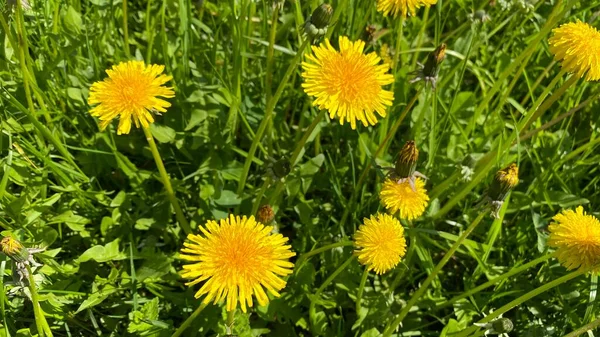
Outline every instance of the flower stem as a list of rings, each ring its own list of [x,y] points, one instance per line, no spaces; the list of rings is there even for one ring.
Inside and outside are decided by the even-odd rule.
[[[330,250],[334,248],[353,245],[353,241],[340,241],[335,243],[334,243],[324,246],[320,248],[314,249],[302,255],[300,255],[295,264],[297,268],[295,269],[299,271],[299,268],[304,261],[313,256],[321,253],[325,251]]]
[[[423,87],[421,87],[415,94],[411,100],[406,106],[392,127],[388,132],[386,136],[377,149],[371,160],[367,162],[355,187],[349,200],[348,205],[345,209],[340,223],[345,224],[348,217],[355,203],[359,193],[371,167],[378,157],[387,147],[388,143],[393,137],[405,118],[416,102]]]
[[[35,281],[31,267],[28,264],[27,267],[29,288],[31,296],[34,312],[36,328],[40,337],[49,337],[53,336],[52,333],[44,316],[41,308],[39,304],[39,299],[35,283]]]
[[[402,322],[412,307],[420,298],[425,292],[428,287],[437,276],[441,270],[468,236],[478,225],[486,214],[485,212],[481,212],[473,221],[467,229],[465,230],[435,267],[431,273],[422,284],[418,290],[414,293],[400,313],[392,323],[392,324],[387,327],[383,333],[383,337],[389,337]]]
[[[228,311],[227,313],[226,332],[227,336],[229,336],[233,335],[233,329],[235,314],[235,309],[231,311]]]
[[[600,327],[600,318],[597,319],[587,324],[568,334],[563,337],[577,337],[584,333],[592,330],[598,327]]]
[[[351,255],[348,259],[333,272],[323,283],[317,290],[311,300],[309,311],[309,316],[312,325],[315,320],[316,311],[315,310],[316,303],[321,296],[322,291],[344,270],[345,270],[350,263],[354,260],[354,255]]]
[[[154,159],[158,168],[162,181],[167,192],[168,197],[175,211],[177,220],[183,231],[187,234],[192,233],[191,228],[181,208],[175,195],[168,175],[165,168],[161,157],[149,127],[143,127],[144,132]]]
[[[365,268],[365,269],[362,276],[359,287],[356,300],[356,313],[359,317],[360,316],[361,306],[362,294],[363,296],[364,289],[366,282],[369,273],[367,268]]]
[[[479,292],[506,279],[524,271],[536,265],[549,259],[555,255],[555,253],[550,253],[529,262],[511,270],[472,289],[459,295],[454,297],[449,300],[438,305],[435,309],[441,309],[451,305],[456,302],[464,298],[470,297],[474,294]]]
[[[317,116],[313,120],[296,146],[290,158],[290,169],[293,169],[297,162],[300,158],[300,155],[308,139],[312,134],[318,123],[322,120],[326,113],[326,110],[321,110]],[[275,204],[283,190],[285,186],[283,181],[279,180],[277,184],[275,189],[269,198],[269,203],[273,205]],[[257,208],[260,201],[257,199],[254,206]]]
[[[265,111],[265,115],[257,131],[249,149],[240,178],[237,193],[241,196],[248,176],[251,164],[253,160],[256,149],[273,115],[274,109],[282,93],[298,63],[302,57],[304,50],[309,43],[309,39],[306,39],[299,48],[294,58],[288,67],[274,95],[267,103]]]
[[[124,49],[127,60],[128,59],[130,58],[129,42],[128,33],[128,19],[127,0],[123,0],[122,6],[123,12],[123,21]]]
[[[491,321],[515,307],[528,300],[563,283],[575,278],[589,271],[586,269],[579,269],[541,286],[525,294],[505,305],[494,311],[476,323],[487,323]],[[480,328],[477,326],[472,326],[469,328],[464,330],[456,335],[454,337],[467,337]]]
[[[203,302],[180,326],[171,337],[177,337],[181,335],[193,322],[206,307],[209,304]]]

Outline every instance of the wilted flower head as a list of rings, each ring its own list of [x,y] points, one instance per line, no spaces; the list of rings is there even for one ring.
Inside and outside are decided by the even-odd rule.
[[[390,84],[394,81],[394,77],[389,73],[389,64],[380,64],[381,58],[374,52],[367,54],[363,54],[365,43],[361,40],[353,42],[343,35],[339,40],[339,52],[334,48],[327,39],[319,46],[312,46],[313,54],[307,56],[307,61],[302,63],[303,71],[302,75],[305,81],[302,85],[307,95],[315,97],[314,105],[329,111],[330,118],[338,118],[340,123],[350,122],[352,129],[356,128],[357,120],[365,126],[374,125],[379,121],[375,113],[382,117],[386,117],[386,107],[392,105],[393,93],[383,89],[383,86]]]
[[[252,215],[250,218],[231,215],[226,219],[222,219],[219,223],[211,220],[207,222],[204,227],[200,227],[201,235],[189,234],[179,257],[193,263],[184,266],[181,275],[185,278],[195,279],[185,285],[193,285],[204,282],[201,288],[195,294],[196,299],[206,294],[203,303],[226,301],[226,311],[233,311],[239,302],[242,311],[246,313],[247,307],[253,307],[253,295],[257,300],[260,306],[265,306],[269,301],[265,289],[274,296],[279,297],[279,292],[287,283],[280,278],[292,273],[293,264],[287,260],[296,254],[291,251],[291,246],[284,244],[289,240],[280,234],[272,234],[272,227],[257,223]]]
[[[399,213],[399,218],[410,220],[417,218],[423,214],[428,204],[429,199],[425,186],[425,182],[420,178],[416,178],[411,186],[409,179],[401,182],[395,179],[386,179],[380,192],[380,198],[382,203],[391,214]]]
[[[15,263],[15,267],[13,271],[17,273],[20,281],[21,282],[27,281],[29,276],[28,266],[31,267],[37,267],[42,265],[38,263],[33,259],[33,254],[43,251],[43,248],[26,248],[17,240],[9,236],[5,236],[0,242],[0,250]]]
[[[381,47],[380,51],[380,55],[384,63],[385,63],[389,64],[392,69],[394,68],[394,63],[392,58],[393,56],[393,51],[390,49],[388,45],[384,43]]]
[[[257,216],[257,220],[258,222],[263,224],[268,225],[273,221],[275,214],[273,209],[270,205],[266,204],[261,206],[258,210]]]
[[[419,155],[419,151],[414,141],[410,140],[405,143],[398,155],[391,177],[392,179],[396,179],[399,184],[406,182],[408,182],[409,186],[415,191],[415,179],[419,177],[424,179],[428,178],[416,170],[417,163]]]
[[[377,215],[373,215],[369,218],[365,218],[363,223],[357,231],[354,238],[355,252],[360,263],[366,266],[368,270],[374,270],[377,274],[381,274],[385,273],[397,265],[406,252],[406,241],[404,237],[404,229],[397,219],[387,214],[378,213]]]
[[[328,27],[333,14],[333,9],[331,5],[327,4],[322,4],[314,10],[312,14],[305,23],[304,27],[304,31],[309,37],[314,38],[321,36],[324,36],[327,32]]]
[[[171,80],[171,76],[163,75],[164,66],[156,65],[146,66],[143,61],[129,61],[114,65],[111,69],[106,71],[108,78],[94,83],[91,87],[88,101],[90,105],[99,104],[90,110],[91,115],[99,117],[101,131],[115,118],[119,116],[118,134],[126,134],[130,133],[132,118],[137,128],[141,126],[147,128],[154,120],[152,113],[164,112],[172,104],[158,97],[170,98],[175,96],[173,89],[162,85]]]
[[[550,234],[548,241],[548,245],[556,249],[556,254],[560,263],[569,270],[578,268],[585,269],[590,268],[595,271],[600,271],[600,221],[592,215],[588,215],[583,211],[583,207],[579,206],[575,211],[571,210],[565,210],[553,217],[554,222],[550,224],[549,228]]]
[[[395,17],[400,16],[405,17],[409,14],[413,16],[416,14],[416,10],[422,6],[426,6],[428,7],[437,3],[437,0],[377,0],[377,11],[382,12],[386,16],[391,15]]]
[[[519,180],[518,175],[518,168],[516,164],[512,163],[507,167],[498,171],[495,175],[491,185],[487,192],[486,201],[491,207],[493,217],[498,218],[499,216],[499,212],[508,193],[517,185]]]
[[[586,81],[595,81],[600,80],[600,50],[600,32],[595,28],[586,23],[579,21],[561,25],[553,30],[553,36],[549,39],[550,51],[553,53],[556,60],[561,62],[563,69],[571,73],[575,74],[580,78],[585,78]]]
[[[445,58],[446,52],[446,46],[443,42],[441,45],[437,47],[434,51],[429,54],[425,65],[418,63],[419,69],[411,73],[416,76],[409,83],[414,83],[418,81],[424,81],[425,84],[430,83],[435,89],[438,78],[439,69],[441,64]]]

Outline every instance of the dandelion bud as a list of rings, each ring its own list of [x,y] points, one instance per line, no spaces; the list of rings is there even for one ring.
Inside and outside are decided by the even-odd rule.
[[[333,14],[333,9],[331,5],[327,4],[322,4],[314,10],[312,14],[306,22],[304,26],[304,30],[307,35],[313,39],[326,34],[330,22]]]
[[[413,176],[416,170],[417,160],[418,162],[419,152],[413,140],[407,141],[403,147],[400,151],[398,158],[396,162],[394,171],[398,178],[408,178]]]
[[[360,39],[366,42],[371,44],[375,42],[375,35],[377,31],[377,27],[375,25],[372,24],[368,25],[363,32],[363,33]]]
[[[473,21],[478,22],[484,23],[488,21],[490,21],[490,16],[483,10],[482,9],[475,11],[475,12],[472,16]]]
[[[491,323],[491,327],[492,331],[498,334],[501,334],[511,332],[513,329],[513,324],[511,320],[507,318],[500,318]]]
[[[494,201],[503,201],[506,197],[508,193],[517,185],[518,181],[518,168],[516,164],[512,163],[507,167],[498,171],[495,176],[489,191],[488,196]]]
[[[273,221],[275,213],[270,205],[267,204],[260,207],[257,213],[257,221],[265,225],[268,225]]]

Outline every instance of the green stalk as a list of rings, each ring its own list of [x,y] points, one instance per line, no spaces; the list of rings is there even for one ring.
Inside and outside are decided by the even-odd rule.
[[[1,317],[3,322],[7,322],[6,318],[5,303],[7,302],[5,297],[6,297],[4,282],[5,269],[7,260],[4,260],[0,262],[0,311]],[[8,329],[7,323],[3,324],[4,335],[8,337],[10,337],[11,336]],[[4,174],[7,175],[8,173]]]
[[[277,27],[279,11],[280,5],[274,5],[272,10],[271,23],[269,34],[269,43],[267,51],[266,68],[265,92],[266,96],[266,102],[270,101],[272,94],[273,70],[273,63],[274,51],[275,39],[277,31]],[[273,141],[272,136],[273,124],[273,120],[271,119],[268,125],[267,129],[268,145],[268,149],[271,156],[273,153],[273,147],[272,145]]]
[[[304,147],[308,139],[318,124],[325,116],[326,110],[321,110],[319,114],[314,118],[311,124],[304,133],[302,137],[298,142],[290,158],[290,168],[293,169],[300,157],[300,154]],[[263,185],[259,191],[259,193],[253,205],[253,214],[255,214],[258,209],[264,193],[269,184],[271,183],[271,179],[266,179],[263,183]],[[269,203],[273,206],[281,193],[282,193],[285,186],[284,182],[279,180],[274,191],[269,198]]]
[[[233,335],[233,329],[235,314],[235,309],[231,311],[228,311],[227,314],[226,331],[226,335],[229,336]]]
[[[272,179],[269,175],[263,183],[256,197],[255,201],[253,205],[251,214],[255,215],[256,217],[257,212],[262,200],[262,198],[268,187],[271,183]]]
[[[454,297],[447,301],[437,305],[435,309],[441,309],[447,307],[460,300],[471,296],[481,291],[506,279],[522,272],[555,256],[555,253],[550,253],[529,262],[511,270],[472,289],[459,295]]]
[[[181,335],[193,322],[206,307],[209,303],[202,303],[184,322],[176,331],[171,337],[177,337]]]
[[[381,142],[371,160],[367,161],[356,186],[353,191],[349,201],[348,205],[345,209],[340,223],[344,225],[355,203],[359,193],[372,165],[383,151],[384,153],[388,143],[393,137],[405,118],[416,102],[423,87],[421,87],[415,94],[409,103],[408,103],[395,123],[389,131],[383,141]]]
[[[191,228],[182,210],[176,197],[173,189],[168,175],[165,168],[161,157],[149,127],[147,128],[143,127],[144,132],[154,159],[155,161],[161,177],[161,179],[167,192],[168,197],[175,211],[177,220],[179,224],[185,233],[186,234],[192,233]]]
[[[320,248],[314,249],[309,252],[300,255],[295,264],[297,268],[295,269],[298,270],[302,263],[309,258],[313,256],[321,253],[325,251],[330,250],[334,248],[346,246],[352,246],[354,242],[350,241],[341,241],[334,243],[324,246]]]
[[[38,331],[39,337],[53,337],[52,333],[45,318],[39,303],[39,299],[31,266],[27,265],[29,288],[31,295],[32,302],[34,310],[35,321],[36,327]]]
[[[362,276],[359,287],[356,300],[356,314],[360,316],[361,306],[362,294],[363,296],[364,289],[369,272],[367,268],[365,268],[365,269]]]
[[[486,214],[486,212],[481,212],[456,241],[436,266],[419,288],[412,296],[396,318],[383,332],[383,337],[389,337],[396,330],[413,306],[425,292],[430,284],[437,276],[441,270],[450,259],[472,231],[476,228]]]
[[[150,64],[151,63],[152,51],[154,40],[154,32],[152,23],[151,18],[151,8],[153,1],[154,0],[148,0],[146,11],[146,34],[148,42],[147,52],[146,57],[146,63]]]
[[[525,294],[494,311],[476,323],[487,323],[491,321],[515,307],[530,299],[543,293],[561,284],[588,272],[590,270],[584,269],[579,269],[541,286]],[[455,335],[455,337],[466,337],[480,329],[478,326],[472,326]]]
[[[240,177],[237,194],[241,196],[249,173],[250,167],[254,157],[255,152],[270,120],[273,116],[273,111],[284,89],[288,82],[290,77],[296,68],[296,66],[302,57],[304,50],[309,43],[309,39],[306,39],[301,45],[283,77],[275,93],[270,101],[266,104],[265,116],[261,122],[254,138],[252,142],[245,161],[242,173]]]
[[[123,12],[123,21],[124,49],[127,60],[128,59],[130,58],[129,42],[128,33],[128,17],[127,4],[127,0],[123,0],[122,6]]]
[[[354,255],[351,255],[348,259],[333,272],[323,283],[317,290],[311,300],[309,311],[309,316],[312,325],[315,319],[316,311],[315,313],[316,302],[320,297],[322,292],[341,272],[346,269],[349,264],[354,260]]]
[[[577,337],[600,326],[600,318],[599,318],[594,321],[589,323],[566,335],[563,337]]]

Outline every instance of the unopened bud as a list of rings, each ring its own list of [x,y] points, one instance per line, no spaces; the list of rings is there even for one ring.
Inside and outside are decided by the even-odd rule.
[[[407,141],[403,147],[400,151],[398,158],[395,165],[395,173],[398,178],[408,178],[413,177],[416,170],[417,160],[418,162],[419,152],[413,140]]]
[[[265,225],[268,225],[273,221],[275,213],[270,205],[267,204],[260,207],[257,213],[257,221]]]
[[[333,14],[333,9],[331,5],[327,4],[322,4],[316,8],[313,12],[310,19],[312,24],[318,29],[327,28],[329,24]]]
[[[503,201],[506,197],[509,192],[518,184],[518,168],[516,164],[512,163],[507,167],[498,171],[497,172],[491,185],[489,191],[488,196],[494,201]]]
[[[412,83],[419,81],[423,81],[427,83],[431,83],[432,87],[435,88],[441,63],[445,59],[446,53],[446,46],[443,42],[442,44],[429,54],[425,65],[418,64],[421,68],[411,73],[417,76],[409,82]]]
[[[511,332],[513,329],[513,324],[511,320],[507,318],[500,318],[494,321],[493,321],[491,325],[491,329],[493,333],[501,334]]]
[[[304,31],[309,37],[314,38],[325,35],[326,33],[333,14],[333,9],[331,5],[327,4],[322,4],[317,7],[309,18],[304,25]]]

